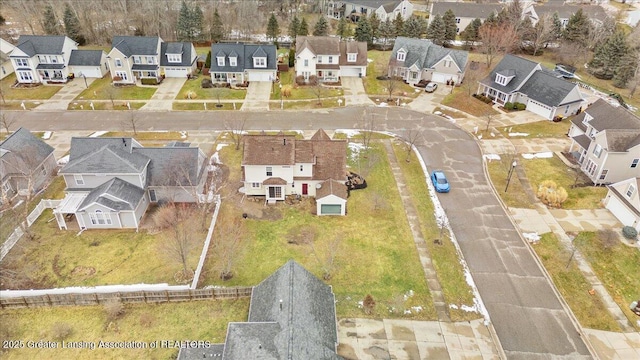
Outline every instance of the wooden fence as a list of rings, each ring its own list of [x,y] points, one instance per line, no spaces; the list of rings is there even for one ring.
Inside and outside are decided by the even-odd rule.
[[[0,309],[21,308],[27,308],[51,306],[84,306],[99,305],[115,299],[125,303],[148,303],[181,302],[187,301],[208,300],[237,299],[251,296],[252,287],[236,287],[232,288],[190,289],[179,290],[139,291],[126,292],[92,293],[48,294],[32,296],[4,297],[0,297]]]

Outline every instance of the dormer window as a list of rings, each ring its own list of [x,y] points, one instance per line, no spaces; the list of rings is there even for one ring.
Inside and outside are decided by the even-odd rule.
[[[397,60],[400,61],[405,61],[406,55],[406,51],[405,51],[402,49],[397,52]]]
[[[122,67],[122,63],[121,59],[117,58],[115,59],[114,60],[115,66],[118,67]]]
[[[635,186],[634,188],[633,184],[629,184],[628,188],[626,192],[626,196],[629,198],[631,198],[633,195],[635,191]]]
[[[582,122],[584,124],[588,124],[588,122],[592,119],[594,118],[587,113],[586,112]]]
[[[147,56],[146,58],[147,64],[154,64],[154,58],[150,56]]]
[[[356,62],[357,58],[357,53],[348,53],[347,56],[347,62]]]
[[[499,74],[496,74],[496,77],[495,82],[500,85],[505,86],[507,85],[510,79],[510,78],[507,77]]]
[[[253,63],[255,68],[266,68],[267,66],[266,57],[254,57],[253,59]]]
[[[182,61],[181,58],[181,54],[167,54],[167,61],[170,63],[179,63]]]
[[[221,66],[225,66],[225,58],[222,56],[218,56],[217,58],[216,56],[217,61],[217,65],[223,67]]]
[[[134,63],[136,64],[140,64],[141,62],[141,58],[138,56],[134,56],[133,59],[134,59]]]
[[[234,67],[237,66],[237,57],[231,57],[230,56],[229,61],[230,66]]]

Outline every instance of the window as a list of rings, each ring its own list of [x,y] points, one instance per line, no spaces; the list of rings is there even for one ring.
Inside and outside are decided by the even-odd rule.
[[[403,50],[399,50],[397,53],[397,60],[400,61],[405,61],[406,56],[406,52]]]
[[[8,181],[4,183],[2,184],[4,185],[2,185],[4,193],[8,193],[11,189],[11,187]]]
[[[116,77],[120,77],[123,80],[128,80],[127,73],[128,72],[116,71],[115,73]]]
[[[603,169],[603,170],[599,178],[599,180],[605,180],[606,177],[608,173],[608,169]]]
[[[122,63],[121,59],[117,58],[114,61],[116,67],[122,67]]]
[[[52,56],[51,59],[51,63],[57,64],[58,63],[58,59],[57,56]]]
[[[357,58],[357,54],[355,53],[349,53],[347,56],[347,61],[350,62],[356,62]]]
[[[300,172],[303,172],[304,170],[304,165],[300,165]]]
[[[147,64],[154,64],[154,57],[150,56],[147,56],[146,58]]]
[[[97,210],[93,213],[89,214],[91,222],[94,225],[111,225],[112,223],[111,217],[109,213],[104,213],[100,210]]]
[[[495,82],[501,85],[505,86],[508,84],[509,80],[510,79],[502,75],[498,74],[496,74],[496,77]]]
[[[253,57],[254,67],[259,68],[266,68],[267,66],[265,57],[255,57],[254,59]]]
[[[321,56],[317,56],[317,62],[318,64],[322,64],[323,60],[323,57]]]
[[[459,24],[461,20],[460,18],[456,18],[456,23]]]
[[[333,56],[329,56],[328,58],[328,62],[329,64],[333,63]]]
[[[635,187],[631,184],[630,183],[626,192],[626,195],[629,199],[633,195],[635,191]]]
[[[448,68],[451,67],[452,61],[448,60],[447,59],[444,63],[444,66]]]
[[[237,66],[237,57],[230,57],[229,60],[229,65],[234,67]]]
[[[135,64],[141,64],[141,58],[138,56],[134,56],[133,59]]]
[[[306,59],[304,61],[304,66],[307,67],[309,66],[309,61],[310,60]]]
[[[78,185],[84,185],[85,183],[82,175],[74,175],[75,184]]]
[[[598,167],[598,165],[590,159],[589,159],[586,167],[586,171],[590,176],[594,176],[595,173]]]
[[[28,60],[26,59],[15,59],[15,62],[18,67],[22,66],[23,67],[28,67]]]
[[[167,54],[167,61],[171,63],[177,63],[181,62],[181,55],[179,54]]]
[[[269,187],[269,198],[282,198],[282,187],[278,186],[271,186],[273,187]]]
[[[220,56],[218,57],[217,58],[217,65],[220,66],[225,66],[225,58],[221,56]]]
[[[596,144],[595,148],[594,146],[593,154],[598,158],[599,158],[602,152],[602,148],[600,144]]]
[[[273,172],[272,167],[268,166],[270,167],[266,167],[266,176],[273,176]]]
[[[260,188],[260,183],[256,182],[253,182],[252,184],[252,188]]]
[[[150,189],[149,192],[150,201],[153,202],[157,202],[157,195],[155,190],[154,189]]]
[[[632,168],[636,168],[637,167],[639,162],[640,162],[640,159],[636,158],[637,159],[633,159],[630,167]]]
[[[47,171],[45,166],[43,164],[41,167],[41,171],[42,175],[47,175]]]
[[[33,78],[31,72],[27,71],[18,71],[18,75],[22,81],[33,81]]]

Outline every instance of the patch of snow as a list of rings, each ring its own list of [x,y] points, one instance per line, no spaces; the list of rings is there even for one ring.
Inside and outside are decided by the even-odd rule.
[[[532,233],[522,233],[522,236],[527,240],[532,243],[537,242],[541,239],[540,235],[536,232]]]
[[[511,131],[508,135],[511,137],[522,137],[520,136],[525,137],[530,135],[527,133],[521,133],[515,132],[517,133],[511,133]]]
[[[485,158],[485,159],[490,161],[495,160],[501,160],[501,157],[497,154],[486,154],[482,156]]]
[[[88,136],[92,138],[96,137],[99,137],[107,133],[107,131],[98,131],[93,133],[92,134]]]
[[[453,304],[449,304],[449,308],[454,309],[459,309],[459,307],[457,305]]]
[[[411,310],[407,309],[408,310],[404,310],[404,314],[406,315],[410,315],[411,314]]]
[[[238,192],[242,194],[245,194],[246,192],[245,188],[243,187],[242,187],[238,189]]]
[[[356,130],[346,129],[339,129],[334,131],[336,134],[339,133],[345,134],[347,138],[352,138],[360,134],[360,131]]]
[[[217,151],[211,156],[210,160],[210,164],[222,164],[221,160],[220,160],[218,151]]]
[[[468,306],[463,304],[464,305],[461,305],[460,309],[467,312],[473,312],[477,313],[477,311],[475,303],[473,307]]]
[[[43,134],[42,139],[47,140],[51,139],[52,133],[51,131],[47,131]]]
[[[365,147],[362,143],[350,142],[349,141],[348,146],[351,151],[351,155],[350,157],[351,161],[356,161],[359,156],[360,153]]]
[[[368,58],[367,61],[369,63],[373,62],[374,60]]]
[[[544,158],[551,158],[553,157],[553,153],[551,152],[543,152],[539,153],[535,153],[531,154],[532,153],[526,153],[522,154],[522,157],[526,159],[530,159],[539,158],[537,159]]]
[[[443,113],[439,111],[435,111],[434,114],[439,116],[443,115]]]
[[[57,164],[60,165],[64,165],[68,163],[69,161],[69,155],[65,155],[65,156],[59,159],[58,158]]]
[[[415,307],[411,307],[411,311],[412,310],[416,313],[418,313],[422,311],[423,310],[422,306],[413,306]]]
[[[187,138],[187,131],[180,131],[181,137],[183,139]]]
[[[386,107],[389,105],[385,102],[381,102],[378,106],[379,107]]]
[[[360,301],[357,303],[359,308],[362,308],[363,306],[363,301]]]
[[[230,144],[222,143],[221,144],[217,144],[216,148],[216,152],[220,151],[223,148],[229,145]]]

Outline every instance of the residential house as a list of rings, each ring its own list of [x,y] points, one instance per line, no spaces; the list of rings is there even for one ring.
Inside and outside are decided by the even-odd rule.
[[[629,226],[633,227],[640,233],[640,177],[631,178],[614,183],[608,186],[608,192],[604,201],[605,207],[625,226]]]
[[[544,4],[540,5],[533,3],[525,7],[523,11],[523,18],[529,18],[534,26],[541,18],[546,16],[550,18],[553,17],[554,13],[558,13],[558,16],[563,28],[568,24],[570,18],[580,9],[582,9],[583,13],[589,18],[594,25],[601,25],[606,20],[608,16],[603,8],[598,5],[571,5],[562,3],[552,4]]]
[[[272,82],[276,80],[277,76],[277,58],[275,45],[264,45],[236,43],[216,43],[212,45],[211,55],[212,53],[210,72],[213,80],[216,81],[232,83],[241,83],[255,81],[267,81]]]
[[[206,158],[198,147],[190,147],[189,143],[174,142],[164,147],[145,148],[133,138],[73,138],[71,142],[69,161],[59,172],[64,178],[67,187],[65,197],[54,212],[60,228],[66,228],[65,215],[74,215],[81,229],[100,228],[139,228],[143,216],[150,202],[200,202],[204,190]]]
[[[14,68],[11,62],[10,56],[11,52],[15,49],[14,45],[5,40],[0,38],[0,80],[4,78],[14,72]]]
[[[432,2],[430,10],[430,21],[437,15],[443,16],[450,8],[456,16],[457,30],[458,33],[462,32],[476,18],[483,21],[492,13],[497,15],[504,7],[504,4],[499,4],[459,2]]]
[[[194,45],[189,42],[162,42],[161,47],[161,59],[160,57],[161,74],[169,78],[186,78],[195,73],[197,64],[197,54]]]
[[[13,64],[18,82],[23,83],[66,83],[70,72],[68,65],[72,50],[77,49],[77,44],[71,39],[65,36],[51,36],[21,35],[18,40],[16,47],[9,56]]]
[[[157,36],[115,36],[112,41],[112,48],[107,56],[109,69],[114,83],[125,84],[135,84],[137,80],[146,79],[155,79],[157,82],[162,80],[160,68],[161,49],[162,39]]]
[[[480,81],[478,93],[491,97],[494,103],[503,105],[508,102],[525,104],[527,110],[549,120],[559,117],[565,117],[576,114],[581,108],[584,101],[577,85],[559,78],[554,73],[535,62],[509,54],[507,54],[495,67],[487,77]]]
[[[57,165],[54,155],[54,148],[32,134],[26,128],[19,128],[0,143],[0,170],[1,192],[0,203],[5,203],[12,199],[17,195],[26,195],[28,192],[35,193],[44,188],[52,176],[55,175],[55,170]]]
[[[399,13],[405,21],[412,15],[414,6],[410,1],[406,0],[346,0],[342,1],[336,0],[329,0],[327,3],[327,9],[326,14],[328,18],[338,20],[344,16],[355,22],[362,16],[371,16],[374,12],[381,21],[386,21],[386,19],[395,19]]]
[[[335,296],[330,285],[325,284],[295,261],[290,260],[259,284],[253,287],[250,303],[248,322],[230,322],[224,344],[213,344],[211,348],[181,349],[178,356],[178,360],[201,359],[205,356],[219,358],[225,360],[273,359],[337,360],[342,358],[337,355],[337,328],[335,308]]]
[[[388,69],[388,75],[402,78],[406,82],[410,84],[415,84],[423,80],[429,80],[434,82],[443,83],[453,82],[460,85],[464,77],[467,65],[468,55],[468,51],[450,49],[434,44],[430,40],[401,37],[398,37],[395,42],[394,47],[391,53]]]
[[[247,195],[264,196],[269,203],[278,200],[284,200],[287,195],[318,196],[317,191],[327,186],[339,186],[326,181],[334,180],[346,187],[345,183],[347,179],[346,162],[346,149],[347,145],[345,140],[332,140],[321,128],[310,139],[302,140],[298,139],[293,135],[244,135],[243,140],[242,179],[244,183],[244,191]],[[334,195],[344,198],[328,205],[342,205],[341,209],[336,210],[335,206],[324,206],[325,211],[317,212],[320,215],[338,212],[343,215],[346,197],[343,192],[335,191]]]
[[[573,139],[570,151],[578,161],[581,169],[595,185],[611,184],[632,178],[640,177],[640,119],[629,111],[621,107],[616,107],[608,103],[604,99],[599,99],[580,114],[574,118],[569,131],[569,136]]]
[[[94,78],[101,78],[105,76],[108,71],[106,53],[101,50],[72,50],[69,62],[69,71],[77,77]]]
[[[336,37],[297,36],[296,40],[296,61],[295,66],[296,76],[303,76],[306,82],[310,76],[315,76],[321,82],[336,82],[342,77],[362,77],[366,76],[367,60],[367,42],[341,41]]]

